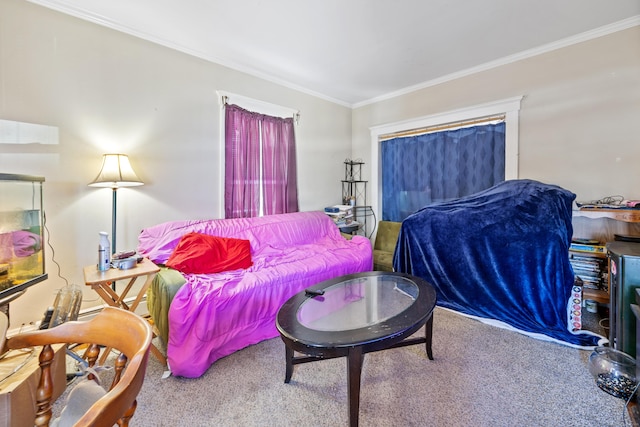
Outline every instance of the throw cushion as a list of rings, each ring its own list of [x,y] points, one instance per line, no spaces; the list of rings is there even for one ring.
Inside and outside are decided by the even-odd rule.
[[[249,268],[252,264],[249,240],[237,239],[214,236],[192,232],[183,236],[167,261],[166,265],[183,273],[192,274],[207,274],[239,269]]]

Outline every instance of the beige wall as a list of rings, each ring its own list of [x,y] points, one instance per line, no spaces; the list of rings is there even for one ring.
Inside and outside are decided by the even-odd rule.
[[[559,185],[576,193],[578,200],[589,200],[619,194],[631,199],[640,199],[640,26],[626,30],[421,90],[355,109],[353,113],[353,155],[371,161],[370,127],[402,121],[523,95],[520,114],[519,151],[519,177],[534,179]],[[370,168],[364,168],[367,174],[371,173]]]
[[[222,90],[301,111],[301,119],[297,130],[300,209],[305,210],[319,209],[339,201],[343,162],[351,153],[351,109],[341,106],[87,22],[20,0],[0,0],[0,119],[51,125],[59,128],[59,144],[52,146],[0,145],[0,172],[45,176],[44,203],[50,240],[63,276],[70,282],[84,287],[82,267],[97,262],[98,231],[111,231],[111,190],[86,187],[100,169],[102,153],[126,152],[145,186],[121,189],[118,193],[118,249],[136,248],[138,230],[163,221],[216,217],[220,209],[220,109],[215,91]],[[53,251],[47,246],[47,269],[51,279],[35,286],[10,306],[12,328],[40,319],[46,307],[53,302],[54,291],[65,285],[52,261]],[[83,309],[101,301],[87,288]]]

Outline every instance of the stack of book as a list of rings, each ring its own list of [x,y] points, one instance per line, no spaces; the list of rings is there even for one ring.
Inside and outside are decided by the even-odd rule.
[[[574,271],[575,276],[581,280],[584,288],[596,289],[604,291],[608,291],[608,271],[607,260],[605,256],[606,252],[606,247],[596,242],[572,242],[570,246],[570,262]]]
[[[353,206],[347,205],[335,205],[324,209],[326,214],[330,216],[338,227],[342,227],[351,224],[353,221]]]
[[[606,246],[598,244],[599,242],[590,240],[587,242],[596,242],[594,243],[586,243],[585,244],[586,240],[581,240],[577,242],[573,240],[570,245],[570,249],[571,251],[587,253],[596,254],[606,254]]]

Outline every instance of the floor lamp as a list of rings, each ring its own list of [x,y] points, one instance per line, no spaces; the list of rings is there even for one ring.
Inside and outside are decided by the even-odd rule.
[[[127,155],[121,154],[104,154],[102,166],[98,176],[88,185],[94,187],[108,187],[112,188],[112,216],[111,251],[113,255],[116,251],[116,228],[117,206],[117,189],[123,187],[140,186],[145,184],[138,178],[131,166]]]

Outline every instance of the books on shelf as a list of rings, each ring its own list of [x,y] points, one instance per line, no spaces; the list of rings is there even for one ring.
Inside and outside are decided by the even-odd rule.
[[[352,217],[347,217],[349,218],[334,218],[334,223],[339,227],[352,224],[354,222]]]
[[[339,229],[344,232],[348,232],[349,233],[360,228],[361,224],[357,221],[351,221],[350,223],[346,224],[336,224]]]
[[[573,251],[592,253],[597,253],[606,254],[606,246],[601,245],[587,244],[578,243],[572,242],[570,245],[570,250]]]
[[[325,209],[325,213],[329,214],[330,215],[335,215],[344,216],[353,215],[353,206],[349,205],[333,205],[335,206],[327,207]]]
[[[324,209],[326,214],[330,216],[338,227],[340,227],[351,224],[353,221],[354,214],[353,213],[353,206],[347,205],[335,205]]]
[[[574,272],[575,277],[580,279],[584,288],[607,291],[608,287],[608,269],[606,257],[601,256],[606,254],[606,246],[600,245],[599,241],[588,241],[585,239],[574,239],[571,243],[569,256],[571,265]]]

